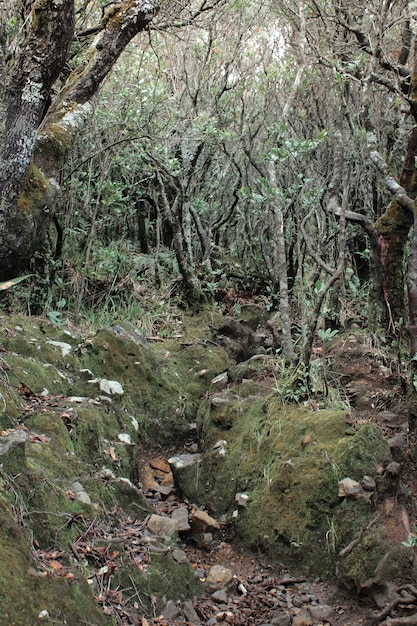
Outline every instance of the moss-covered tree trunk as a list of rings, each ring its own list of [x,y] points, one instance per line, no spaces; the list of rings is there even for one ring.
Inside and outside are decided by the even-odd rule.
[[[77,67],[72,72],[50,106],[46,110],[52,87],[68,58],[69,49],[74,37],[74,0],[35,0],[32,9],[32,21],[29,34],[24,44],[12,77],[5,137],[0,153],[0,281],[15,276],[28,265],[35,252],[44,246],[46,233],[53,215],[54,203],[59,187],[56,179],[76,134],[92,110],[91,100],[127,45],[137,33],[147,28],[158,9],[158,0],[125,0],[120,3],[110,4],[93,41]]]
[[[387,307],[388,321],[392,326],[407,318],[407,309],[405,275],[405,252],[410,231],[414,223],[414,216],[409,204],[400,202],[398,198],[394,197],[389,204],[386,210],[380,217],[375,224],[376,239],[379,250],[382,273],[382,297]],[[415,159],[417,155],[417,128],[413,128],[410,138],[400,180],[400,184],[410,198],[415,198],[417,191],[417,171],[415,167]]]

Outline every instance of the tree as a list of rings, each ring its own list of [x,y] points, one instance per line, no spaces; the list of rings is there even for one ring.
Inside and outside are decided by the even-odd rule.
[[[75,34],[74,0],[64,0],[56,3],[52,0],[34,0],[31,11],[31,25],[26,39],[22,45],[15,68],[11,77],[4,138],[0,153],[0,280],[14,276],[27,266],[34,254],[44,244],[47,230],[52,219],[59,186],[57,178],[76,134],[91,113],[93,97],[125,48],[139,32],[146,30],[159,10],[158,0],[125,0],[121,3],[105,5],[101,18],[95,25]],[[194,16],[211,8],[204,0],[194,9],[186,4],[176,17],[179,24],[193,20]],[[51,88],[57,85],[58,77],[62,81],[55,96]],[[89,41],[86,46],[73,47],[78,41]],[[168,14],[172,7],[168,4],[164,7]],[[170,24],[175,20],[170,16]]]

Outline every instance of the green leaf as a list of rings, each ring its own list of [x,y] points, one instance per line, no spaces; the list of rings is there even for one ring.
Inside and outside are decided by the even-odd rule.
[[[30,277],[34,275],[35,274],[29,274],[22,276],[18,277],[8,280],[9,281],[0,282],[0,290],[6,290],[15,285]]]

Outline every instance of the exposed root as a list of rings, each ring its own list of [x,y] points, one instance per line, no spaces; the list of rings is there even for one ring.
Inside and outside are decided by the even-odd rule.
[[[393,611],[399,607],[403,607],[404,610],[411,610],[412,606],[417,608],[417,588],[410,584],[408,584],[397,588],[396,593],[399,595],[393,601],[378,614],[373,614],[370,616],[373,623],[381,622],[380,626],[417,626],[417,611],[410,615],[390,617]]]

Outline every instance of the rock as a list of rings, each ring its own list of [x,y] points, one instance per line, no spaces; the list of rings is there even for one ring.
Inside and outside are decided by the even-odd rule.
[[[217,441],[213,447],[213,451],[223,457],[226,453],[227,440],[222,439],[218,441]]]
[[[179,532],[185,532],[190,530],[190,525],[188,519],[188,510],[186,507],[182,506],[173,510],[171,515],[171,519],[177,523],[177,528]]]
[[[169,620],[169,619],[173,620],[179,617],[180,615],[180,611],[179,609],[174,602],[170,600],[163,609],[161,613],[161,614],[165,619]]]
[[[354,495],[359,494],[361,488],[360,483],[350,478],[345,478],[338,482],[338,493],[339,497],[344,497],[350,495]]]
[[[211,567],[206,579],[206,584],[212,589],[218,590],[227,588],[233,581],[233,574],[231,570],[221,565],[215,565]]]
[[[205,580],[205,572],[203,568],[197,568],[194,573],[196,577],[200,579],[201,581]]]
[[[292,598],[292,602],[293,606],[298,607],[296,608],[301,608],[303,605],[303,601],[299,598],[296,596]]]
[[[230,404],[230,400],[229,399],[218,396],[213,396],[210,400],[212,407],[218,407],[223,405]]]
[[[91,505],[91,500],[84,488],[78,481],[76,481],[71,484],[71,489],[74,493],[76,497],[77,500],[85,504]]]
[[[246,507],[248,499],[248,494],[246,493],[237,493],[235,497],[235,501],[237,502],[239,506]]]
[[[313,622],[310,617],[306,614],[302,614],[293,617],[292,626],[313,626]]]
[[[116,324],[109,328],[108,331],[121,339],[125,341],[130,341],[136,345],[147,349],[151,351],[150,345],[146,338],[142,335],[139,329],[132,324],[126,321],[121,324]]]
[[[129,434],[127,433],[119,433],[118,436],[119,441],[128,445],[133,445]]]
[[[396,462],[392,462],[387,466],[385,471],[388,476],[394,477],[398,476],[401,468],[400,464]]]
[[[228,374],[227,372],[223,372],[213,378],[211,382],[212,387],[218,390],[224,389],[227,386],[228,382]]]
[[[184,468],[201,462],[201,454],[192,454],[187,453],[179,455],[169,458],[168,460],[173,472],[180,470]]]
[[[331,621],[334,617],[335,613],[333,607],[328,605],[318,605],[316,606],[310,606],[308,609],[310,615],[314,622],[318,622]]]
[[[70,354],[72,348],[71,344],[64,342],[49,340],[48,339],[47,343],[53,346],[61,349],[62,355],[64,357]]]
[[[178,523],[170,518],[152,514],[149,519],[147,526],[148,530],[159,538],[170,541],[176,533],[178,528]]]
[[[292,617],[290,613],[285,612],[281,609],[276,609],[269,615],[268,620],[269,618],[268,625],[269,623],[273,626],[290,626],[292,622]]]
[[[212,598],[218,603],[227,604],[228,600],[227,592],[223,589],[219,589],[212,594]]]
[[[182,550],[178,549],[174,549],[172,553],[173,558],[176,562],[181,564],[189,562],[186,553]]]
[[[87,381],[92,380],[94,377],[93,373],[91,370],[84,368],[86,369],[83,369],[79,370],[80,377],[82,380]]]
[[[396,413],[389,411],[381,411],[377,416],[378,421],[387,426],[391,428],[396,428],[401,426],[407,423],[408,419],[406,416]]]
[[[84,491],[82,491],[77,494],[77,500],[85,504],[91,505],[91,500],[87,493]]]
[[[199,476],[200,464],[202,459],[202,455],[198,453],[196,454],[185,453],[180,455],[174,456],[167,460],[170,465],[175,484],[180,494],[187,491],[190,485],[199,485]]]
[[[361,487],[366,491],[373,491],[376,489],[376,485],[375,480],[371,477],[364,475],[360,482]]]
[[[192,624],[198,625],[202,624],[191,602],[186,600],[183,604],[183,612],[184,612],[188,622]]]
[[[100,391],[109,395],[113,395],[115,394],[120,395],[124,395],[124,390],[122,386],[118,381],[103,379],[99,379],[98,383]]]
[[[210,528],[220,529],[220,524],[213,518],[209,514],[204,511],[198,509],[193,511],[191,516],[192,524],[192,528],[194,532],[203,532],[206,527],[212,527]]]
[[[407,436],[401,433],[399,433],[388,439],[388,443],[390,447],[393,458],[396,461],[402,461],[406,452],[407,448]]]
[[[290,615],[282,614],[284,615],[278,616],[273,618],[271,622],[272,626],[290,626],[292,622],[292,619]]]

